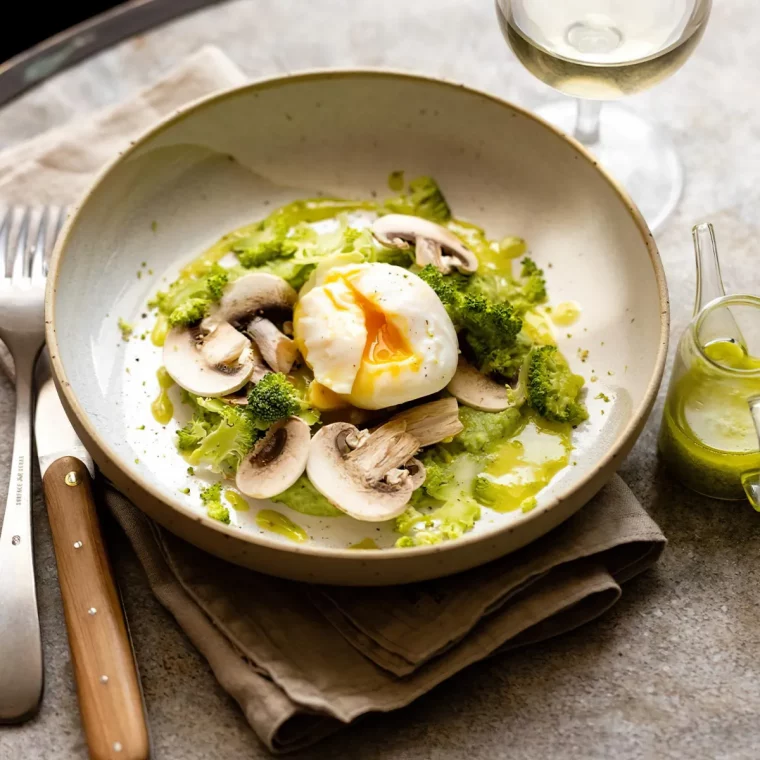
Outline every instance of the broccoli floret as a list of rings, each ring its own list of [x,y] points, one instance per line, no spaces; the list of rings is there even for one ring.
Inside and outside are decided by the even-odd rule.
[[[217,482],[200,491],[200,497],[207,510],[207,514],[211,518],[226,524],[230,524],[230,516],[229,509],[221,503],[222,489],[221,483]]]
[[[545,302],[547,298],[546,283],[543,272],[530,257],[525,257],[521,262],[522,266],[520,276],[522,280],[521,287],[522,296],[529,304],[540,304]]]
[[[494,373],[510,378],[516,375],[531,344],[526,337],[521,335],[522,319],[510,302],[490,298],[484,293],[470,290],[468,279],[461,275],[444,275],[432,265],[427,265],[418,274],[436,293],[446,309],[456,329],[469,347],[479,370],[487,374]]]
[[[217,482],[201,490],[200,497],[205,506],[210,502],[221,502],[222,492],[222,486],[220,482]]]
[[[477,338],[478,345],[485,346],[489,349],[502,347],[505,343],[512,343],[522,327],[522,321],[509,302],[494,302],[482,295],[469,293],[464,296],[459,312],[462,327],[468,331],[468,336]]]
[[[213,263],[203,275],[194,277],[182,277],[176,281],[165,291],[159,291],[149,304],[150,308],[156,308],[162,313],[169,316],[189,299],[200,299],[205,301],[208,305],[219,300],[229,280],[229,273],[217,263]],[[176,319],[180,319],[179,313]]]
[[[259,429],[264,430],[277,421],[293,415],[297,415],[307,412],[314,414],[294,385],[281,373],[269,373],[252,388],[248,396],[248,409],[252,417],[254,426]]]
[[[417,273],[422,280],[431,287],[443,304],[456,327],[460,320],[459,311],[463,300],[462,287],[462,279],[455,275],[443,275],[433,264],[428,264]]]
[[[487,373],[496,373],[506,377],[515,376],[525,352],[517,341],[517,337],[522,328],[522,320],[509,302],[494,302],[479,294],[468,293],[464,297],[459,313],[460,324],[464,331],[464,337],[472,352],[476,363],[481,371]]]
[[[244,241],[232,248],[241,264],[246,268],[260,267],[275,259],[290,258],[296,254],[298,248],[294,243],[283,238],[255,243]]]
[[[171,327],[192,325],[198,322],[205,317],[208,312],[211,301],[206,298],[198,297],[193,297],[186,300],[171,312],[168,318],[168,322]]]
[[[531,407],[547,420],[576,425],[588,418],[588,413],[584,405],[578,400],[584,381],[582,377],[572,373],[565,359],[555,346],[540,346],[532,349],[528,358],[526,386],[528,402]]]
[[[222,267],[216,264],[212,271],[206,278],[206,288],[209,299],[213,302],[220,300],[223,294],[225,288],[229,281],[229,273]]]
[[[397,213],[414,215],[426,218],[438,223],[445,223],[451,219],[451,213],[450,208],[439,186],[433,178],[426,176],[422,176],[410,182],[407,193],[386,201],[385,205],[388,210]]]
[[[516,377],[533,343],[524,332],[519,332],[513,342],[497,348],[473,335],[467,336],[467,342],[473,350],[480,371],[486,374],[497,374],[510,380]]]
[[[258,435],[251,415],[245,407],[228,404],[218,398],[206,398],[184,393],[183,400],[193,406],[193,416],[183,428],[177,431],[177,447],[191,466],[204,465],[215,471],[230,474],[235,473],[243,458],[252,447]]]

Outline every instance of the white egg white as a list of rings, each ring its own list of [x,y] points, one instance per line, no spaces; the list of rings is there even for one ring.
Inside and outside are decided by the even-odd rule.
[[[317,381],[339,394],[350,403],[363,409],[378,409],[403,403],[437,392],[448,384],[456,371],[458,355],[458,341],[452,322],[434,291],[417,276],[400,267],[374,263],[338,267],[327,273],[321,284],[308,292],[297,304],[294,321],[296,340]]]

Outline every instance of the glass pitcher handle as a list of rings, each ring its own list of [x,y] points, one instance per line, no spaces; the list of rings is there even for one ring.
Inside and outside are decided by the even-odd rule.
[[[726,295],[722,278],[719,255],[713,225],[709,223],[703,223],[692,227],[692,233],[696,264],[696,294],[694,310],[694,316],[700,313],[711,301]],[[740,345],[746,353],[747,347],[740,329],[729,308],[714,311],[703,326],[703,345],[716,340],[729,340]]]
[[[760,511],[760,470],[753,470],[742,474],[742,484],[749,501],[756,511]],[[748,402],[758,436],[760,446],[760,396],[751,397]]]

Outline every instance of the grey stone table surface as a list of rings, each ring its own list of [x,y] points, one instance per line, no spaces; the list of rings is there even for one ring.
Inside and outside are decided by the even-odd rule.
[[[760,752],[760,642],[760,516],[744,503],[721,503],[698,497],[675,484],[658,464],[655,444],[661,409],[661,398],[645,431],[620,472],[671,541],[658,567],[628,584],[618,605],[600,620],[559,639],[474,666],[402,712],[371,717],[300,755],[309,758],[469,758],[473,760],[555,758],[676,758],[685,760],[756,758]],[[122,98],[149,82],[204,43],[217,44],[252,77],[318,67],[373,66],[419,71],[470,84],[532,107],[557,96],[522,70],[501,39],[490,0],[237,0],[212,7],[123,44],[72,69],[0,110],[0,148]],[[668,126],[679,147],[687,170],[686,192],[676,213],[657,236],[671,291],[674,336],[678,336],[690,318],[695,283],[689,228],[702,219],[715,222],[730,291],[760,291],[760,116],[757,109],[760,57],[756,31],[760,24],[760,6],[753,0],[716,0],[705,38],[683,70],[653,90],[628,100],[631,108]],[[264,758],[266,754],[232,700],[219,688],[206,664],[149,591],[137,561],[116,532],[109,543],[124,594],[142,676],[157,759]],[[0,727],[0,759],[54,760],[85,757],[47,519],[39,494],[35,503],[36,553],[46,669],[46,694],[38,717],[21,727]],[[12,385],[0,372],[0,494],[7,486],[13,407]]]

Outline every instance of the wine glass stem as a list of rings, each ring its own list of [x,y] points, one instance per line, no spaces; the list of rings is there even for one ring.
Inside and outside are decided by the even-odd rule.
[[[602,106],[602,101],[598,100],[581,99],[577,99],[577,113],[574,131],[574,136],[579,142],[585,146],[590,146],[596,144],[599,140],[599,136],[600,113]]]

